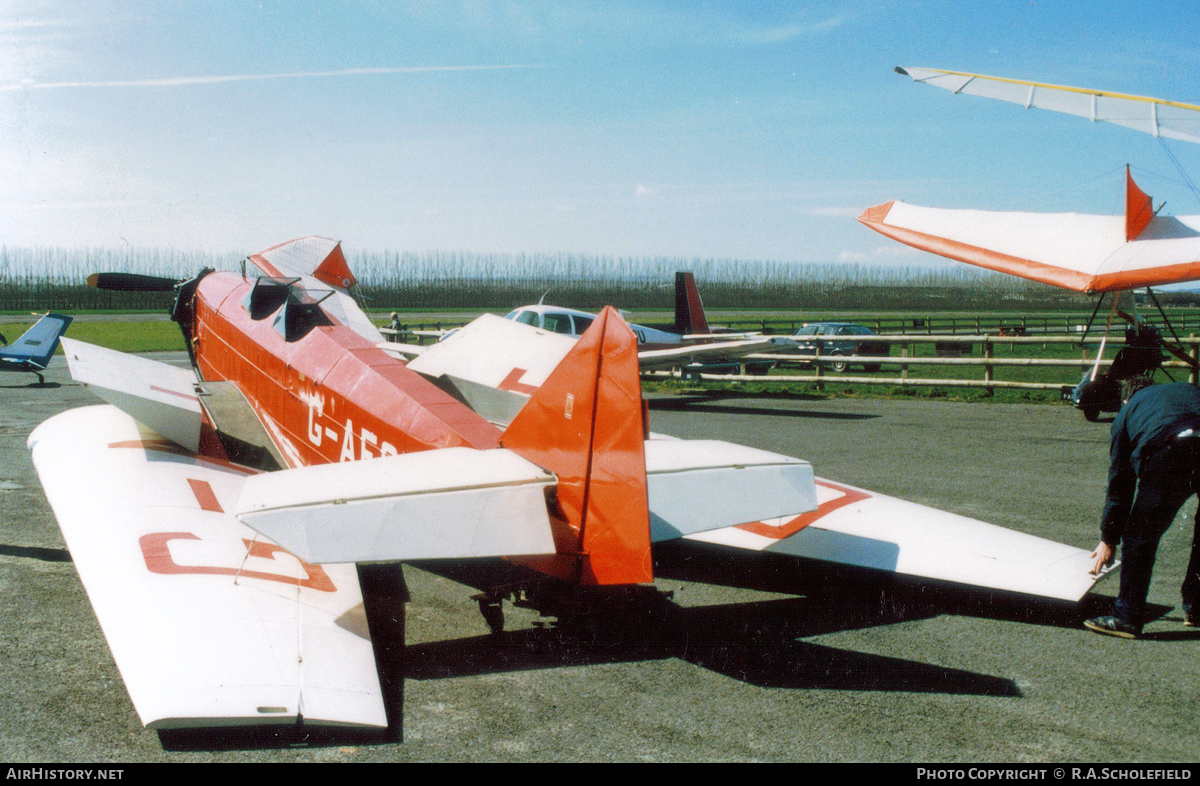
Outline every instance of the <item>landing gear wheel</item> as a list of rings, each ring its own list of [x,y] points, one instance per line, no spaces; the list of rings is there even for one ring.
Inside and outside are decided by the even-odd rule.
[[[501,600],[494,600],[483,598],[479,598],[478,603],[480,612],[488,626],[492,634],[498,634],[504,631],[504,614]]]

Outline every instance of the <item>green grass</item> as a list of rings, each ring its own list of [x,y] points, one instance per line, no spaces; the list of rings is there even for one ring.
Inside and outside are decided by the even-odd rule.
[[[123,352],[142,352],[182,350],[186,348],[179,326],[173,322],[160,320],[152,321],[116,320],[110,321],[75,321],[68,328],[65,336]],[[6,323],[0,326],[0,330],[11,343],[31,326],[30,323]],[[58,353],[63,352],[60,345]]]

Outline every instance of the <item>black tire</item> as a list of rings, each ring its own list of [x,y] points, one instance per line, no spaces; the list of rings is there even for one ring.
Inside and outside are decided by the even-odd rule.
[[[832,361],[828,364],[829,368],[836,372],[845,372],[849,364],[843,360],[835,360],[837,361]]]

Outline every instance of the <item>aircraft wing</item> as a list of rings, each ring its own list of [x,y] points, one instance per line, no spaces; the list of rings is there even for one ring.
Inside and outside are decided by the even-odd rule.
[[[436,344],[425,346],[417,357],[408,363],[408,368],[449,389],[485,418],[494,423],[506,426],[574,346],[575,339],[489,314],[484,314]]]
[[[1200,278],[1200,216],[1140,216],[1145,222],[1138,233],[1136,218],[1131,228],[1131,212],[1124,217],[1067,213],[1000,212],[922,207],[895,201],[868,208],[857,219],[867,227],[914,248],[967,263],[1074,290],[1086,292],[1102,292],[1175,283]]]
[[[639,369],[645,371],[684,366],[694,363],[707,363],[734,362],[741,358],[751,354],[769,351],[775,342],[770,337],[753,339],[705,344],[691,344],[675,348],[638,351],[638,361]]]
[[[1089,551],[847,485],[817,478],[818,510],[809,513],[756,522],[688,536],[692,539],[741,549],[795,556],[969,586],[1078,602],[1111,568],[1099,577],[1089,572],[1093,562]]]
[[[87,593],[142,722],[154,728],[293,723],[302,717],[305,723],[384,728],[386,719],[355,566],[351,565],[309,566],[238,522],[231,513],[252,470],[199,456],[160,437],[110,405],[69,410],[41,424],[28,438],[33,460]]]
[[[955,94],[975,95],[1022,105],[1028,108],[1039,108],[1083,117],[1093,121],[1117,124],[1159,137],[1166,137],[1195,143],[1200,141],[1200,106],[1154,98],[960,72],[926,68],[896,67],[897,72],[911,77],[914,81],[948,90]]]

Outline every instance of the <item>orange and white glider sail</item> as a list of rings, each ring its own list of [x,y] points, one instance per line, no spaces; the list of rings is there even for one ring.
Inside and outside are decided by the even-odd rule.
[[[1042,109],[1080,116],[1096,122],[1105,122],[1127,127],[1155,136],[1200,143],[1200,106],[1155,98],[982,75],[938,69],[906,67],[895,67],[898,73],[909,76],[916,82],[946,89],[955,94],[974,95]]]
[[[1103,292],[1162,285],[1200,279],[1200,216],[1155,216],[1149,198],[1126,172],[1126,214],[1114,216],[1059,213],[1000,212],[922,207],[895,201],[868,208],[857,219],[877,232],[918,249],[963,262],[1082,292]]]

